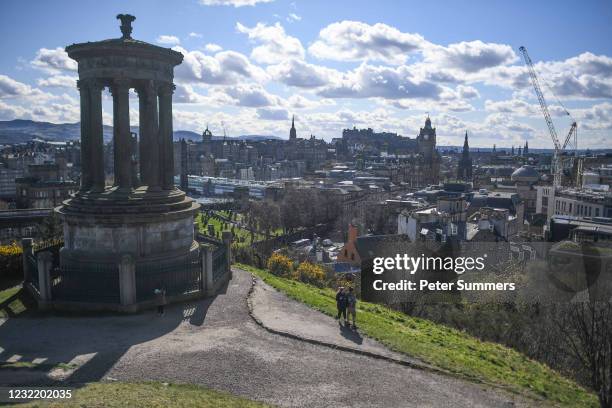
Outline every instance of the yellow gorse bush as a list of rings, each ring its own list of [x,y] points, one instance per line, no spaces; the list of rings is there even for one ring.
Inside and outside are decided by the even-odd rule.
[[[14,243],[9,245],[0,246],[0,279],[9,276],[20,276],[22,273],[22,248]]]
[[[268,259],[267,266],[268,270],[275,275],[280,276],[286,276],[290,275],[293,269],[293,261],[286,256],[276,253],[275,253]]]
[[[302,262],[297,269],[295,274],[297,279],[303,282],[316,285],[321,287],[325,282],[326,274],[324,269],[320,266],[309,262]]]

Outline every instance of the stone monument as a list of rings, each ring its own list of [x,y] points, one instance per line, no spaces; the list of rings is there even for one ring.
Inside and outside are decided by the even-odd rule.
[[[200,206],[174,186],[174,174],[172,104],[174,67],[182,63],[183,55],[176,51],[133,39],[131,35],[134,16],[121,14],[116,17],[121,21],[121,38],[75,44],[66,47],[67,55],[78,63],[81,121],[81,153],[82,173],[80,190],[56,210],[64,220],[64,246],[60,252],[60,268],[72,283],[62,293],[70,301],[70,290],[95,293],[105,291],[111,304],[121,298],[121,303],[146,299],[154,286],[183,285],[180,271],[199,257],[199,246],[194,240],[194,215]],[[111,91],[113,106],[113,138],[114,182],[107,182],[105,178],[102,111],[102,92],[106,87]],[[138,93],[139,125],[138,155],[135,150],[130,128],[130,88]],[[129,277],[117,276],[123,272],[122,265],[131,265]],[[116,282],[129,282],[120,288]]]

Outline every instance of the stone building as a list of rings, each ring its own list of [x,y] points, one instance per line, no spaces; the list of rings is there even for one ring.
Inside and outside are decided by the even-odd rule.
[[[77,191],[77,183],[71,180],[66,179],[66,168],[56,163],[47,163],[28,166],[27,176],[15,179],[16,187],[16,201],[18,208],[29,209],[53,208],[59,205]]]
[[[522,200],[523,200],[525,209],[525,218],[530,221],[532,216],[537,213],[536,205],[537,197],[537,192],[536,187],[540,180],[540,173],[532,166],[524,165],[512,173],[511,177],[511,181],[515,184],[516,190]]]

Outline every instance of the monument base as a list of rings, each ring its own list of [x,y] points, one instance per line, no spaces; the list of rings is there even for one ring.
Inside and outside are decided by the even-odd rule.
[[[155,289],[165,289],[168,299],[200,291],[202,287],[202,278],[199,245],[194,239],[194,216],[200,205],[177,189],[166,191],[148,191],[144,188],[134,190],[126,194],[111,188],[102,193],[79,193],[56,209],[64,221],[64,246],[60,252],[60,267],[56,274],[52,291],[53,302],[59,305],[63,302],[94,303],[105,309],[137,309],[156,300]]]

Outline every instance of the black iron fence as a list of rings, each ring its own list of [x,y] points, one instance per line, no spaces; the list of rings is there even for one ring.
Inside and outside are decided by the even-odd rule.
[[[201,263],[199,253],[195,250],[187,257],[179,260],[174,259],[151,262],[136,265],[135,273],[137,302],[151,300],[155,298],[155,289],[159,289],[164,288],[167,296],[176,296],[199,291],[203,288],[201,269]]]
[[[29,272],[29,281],[34,288],[40,293],[39,278],[38,269],[36,256],[33,251],[23,252],[23,255],[27,264],[27,268]]]
[[[51,290],[53,300],[63,301],[82,302],[119,303],[120,299],[119,276],[119,270],[117,265],[99,264],[89,264],[86,266],[80,264],[78,268],[67,266],[60,268],[55,268],[55,276],[51,282]]]
[[[59,254],[60,250],[63,245],[63,240],[59,239],[54,239],[37,242],[29,250],[24,252],[23,254],[29,273],[29,281],[34,288],[40,293],[40,289],[37,256],[40,252],[49,252],[52,254],[53,262],[52,270],[56,271],[59,266]]]

